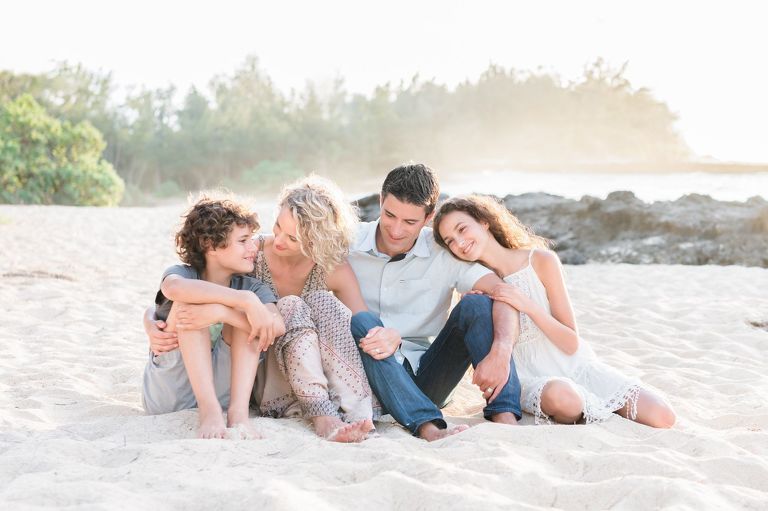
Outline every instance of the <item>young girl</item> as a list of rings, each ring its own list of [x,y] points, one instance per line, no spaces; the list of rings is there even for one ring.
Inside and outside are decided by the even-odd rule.
[[[494,198],[479,196],[450,198],[440,208],[434,220],[434,232],[437,242],[448,249],[459,259],[480,262],[496,272],[505,282],[493,291],[492,298],[509,304],[520,312],[520,336],[513,353],[522,388],[521,402],[524,410],[534,415],[536,422],[575,423],[583,419],[588,423],[606,420],[614,413],[652,427],[669,428],[675,423],[675,413],[663,399],[632,379],[599,361],[589,345],[579,337],[572,308],[565,285],[560,261],[555,253],[547,249],[547,240],[535,235]]]

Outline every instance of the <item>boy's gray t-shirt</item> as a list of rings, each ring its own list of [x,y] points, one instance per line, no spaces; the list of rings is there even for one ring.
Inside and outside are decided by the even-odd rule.
[[[253,277],[241,275],[235,275],[231,278],[229,288],[239,290],[249,290],[255,293],[262,303],[276,303],[277,299],[269,287],[261,281]],[[190,279],[202,280],[198,272],[192,267],[188,265],[179,264],[170,267],[166,269],[161,278],[161,282],[170,275],[178,275],[183,278]],[[155,300],[156,308],[156,318],[163,321],[167,320],[173,302],[163,295],[162,291],[158,290]]]

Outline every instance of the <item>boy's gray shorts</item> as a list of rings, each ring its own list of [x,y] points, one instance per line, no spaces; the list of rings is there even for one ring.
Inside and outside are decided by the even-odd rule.
[[[145,410],[148,414],[162,414],[197,407],[196,400],[185,368],[180,350],[176,349],[156,356],[149,350],[149,359],[145,368],[143,379],[142,403]],[[230,398],[231,353],[230,348],[220,336],[211,351],[215,391],[221,405],[224,410],[228,407]]]

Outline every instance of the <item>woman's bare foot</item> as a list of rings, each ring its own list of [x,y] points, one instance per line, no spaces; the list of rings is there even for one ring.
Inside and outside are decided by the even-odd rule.
[[[428,422],[423,424],[419,427],[418,434],[419,437],[429,442],[435,441],[468,430],[469,426],[465,424],[459,425],[445,429],[440,429],[433,422]]]
[[[210,410],[202,409],[199,410],[199,421],[198,438],[207,439],[222,439],[226,438],[226,426],[223,417],[222,412],[220,408],[211,408]]]
[[[232,438],[242,440],[261,439],[263,437],[250,422],[248,412],[240,413],[230,410],[227,414],[227,427],[235,430],[235,434]]]
[[[498,423],[512,425],[518,425],[518,422],[514,414],[510,412],[502,412],[491,416],[490,420],[493,422]]]
[[[373,422],[369,419],[365,419],[351,423],[346,423],[337,417],[327,416],[321,416],[312,418],[316,433],[320,436],[330,441],[345,443],[352,443],[364,441],[369,432],[373,430]]]

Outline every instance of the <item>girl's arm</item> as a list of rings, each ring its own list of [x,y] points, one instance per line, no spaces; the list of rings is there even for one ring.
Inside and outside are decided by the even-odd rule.
[[[493,298],[505,301],[522,312],[526,313],[557,348],[569,355],[575,354],[579,346],[579,339],[573,309],[566,289],[560,261],[556,253],[551,251],[537,250],[534,254],[532,263],[534,269],[545,287],[550,305],[551,313],[512,286],[506,284],[494,291]]]
[[[350,309],[352,314],[368,310],[361,293],[358,281],[351,267],[348,262],[345,262],[335,268],[327,275],[326,280],[329,290],[333,292],[336,297]]]

